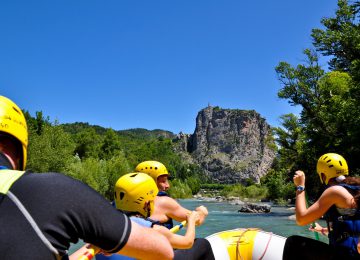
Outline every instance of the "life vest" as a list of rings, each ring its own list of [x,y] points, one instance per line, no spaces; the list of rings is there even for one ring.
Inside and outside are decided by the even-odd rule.
[[[47,239],[38,226],[27,210],[21,202],[10,190],[11,186],[20,178],[21,178],[26,171],[20,171],[4,169],[0,169],[0,194],[7,196],[10,200],[14,202],[14,203],[22,213],[28,221],[40,239],[51,252],[55,255],[57,259],[61,259],[61,258],[57,249],[53,247],[49,240]]]
[[[173,220],[173,219],[168,217],[168,220],[165,222],[161,222],[156,220],[150,219],[152,218],[147,218],[147,220],[153,223],[152,226],[155,225],[161,225],[169,229],[173,228],[174,227]],[[159,191],[157,195],[158,196],[164,196],[171,197],[164,191]]]
[[[329,233],[329,244],[348,255],[353,256],[360,256],[357,250],[357,245],[359,241],[360,231],[360,209],[341,209],[342,213],[340,213],[338,208],[334,205],[325,213],[325,218],[327,222]],[[337,184],[349,190],[360,190],[360,186],[356,186],[345,184]]]

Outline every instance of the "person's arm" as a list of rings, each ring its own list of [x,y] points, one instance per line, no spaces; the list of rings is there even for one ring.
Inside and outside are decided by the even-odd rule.
[[[192,211],[187,217],[187,230],[184,236],[180,235],[174,234],[168,229],[162,226],[158,225],[154,225],[153,229],[157,231],[166,236],[172,247],[178,249],[187,249],[192,247],[194,242],[195,236],[195,224],[198,220],[199,219],[199,215],[196,211]]]
[[[36,178],[37,182],[44,181],[41,187],[49,186],[55,188],[51,189],[46,187],[46,190],[54,190],[56,188],[60,190],[55,194],[48,194],[56,203],[56,207],[64,210],[64,214],[56,215],[62,225],[67,227],[67,234],[66,238],[70,241],[80,237],[84,242],[97,246],[107,253],[115,253],[120,252],[121,254],[137,258],[154,259],[171,259],[173,256],[173,251],[170,244],[164,236],[149,228],[144,228],[133,222],[125,215],[120,211],[116,210],[110,203],[94,190],[81,182],[59,174],[49,174],[47,175],[41,175],[41,178]]]
[[[138,259],[147,259],[151,260],[166,259],[172,259],[174,256],[173,250],[167,238],[158,232],[149,228],[142,227],[132,221],[132,229],[128,240],[125,246],[118,252],[119,254],[134,257]]]
[[[165,214],[166,216],[175,220],[179,222],[181,222],[187,219],[187,215],[191,213],[191,211],[181,206],[177,201],[170,197],[164,197],[157,197],[155,201],[155,214],[150,217],[157,220],[161,220],[161,214]],[[158,211],[159,215],[157,213]]]
[[[168,197],[161,197],[160,196],[158,205],[155,204],[155,207],[161,207],[166,216],[175,220],[179,222],[186,220],[188,215],[192,212],[191,211],[181,206],[177,201],[172,198]],[[198,206],[195,211],[199,214],[199,217],[197,221],[196,220],[196,225],[200,225],[204,222],[206,217],[208,214],[207,208],[203,206]],[[158,219],[156,215],[155,215],[151,217],[155,218],[153,219]]]
[[[324,215],[327,210],[334,204],[341,203],[341,198],[338,191],[335,187],[330,187],[324,191],[320,198],[312,205],[308,208],[306,208],[305,190],[301,191],[296,190],[296,201],[295,205],[296,219],[297,224],[301,226],[306,225],[320,218]],[[293,179],[295,186],[301,186],[305,187],[305,176],[304,172],[300,171],[296,171]]]
[[[132,221],[132,229],[128,240],[125,246],[117,253],[123,255],[133,257],[137,259],[173,259],[173,250],[167,238],[160,233],[156,232],[149,228],[143,228]],[[99,253],[100,249],[90,244],[86,244],[75,252],[69,256],[69,260],[78,260],[80,256],[89,255],[90,249],[95,254]]]

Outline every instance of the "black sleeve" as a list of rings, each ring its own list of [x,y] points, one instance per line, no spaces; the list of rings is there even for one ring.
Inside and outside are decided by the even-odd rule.
[[[79,238],[110,252],[117,252],[125,245],[129,237],[131,230],[131,222],[128,217],[111,206],[111,204],[99,194],[87,185],[64,175],[56,173],[48,173],[46,174],[27,174],[15,183],[11,189],[28,210],[50,242],[61,252],[65,252],[69,247],[71,243],[76,243]]]

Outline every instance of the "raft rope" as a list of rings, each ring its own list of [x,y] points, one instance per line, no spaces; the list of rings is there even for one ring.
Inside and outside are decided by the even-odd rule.
[[[271,240],[273,236],[273,233],[271,232],[267,233],[271,235],[270,236],[265,248],[264,252],[263,253],[259,259],[260,260],[264,257],[266,253],[269,246]]]
[[[248,228],[244,230],[239,237],[236,244],[236,260],[239,260],[239,256],[241,260],[243,260],[243,258],[241,254],[240,245],[242,241],[241,240],[245,233],[249,231],[261,231],[261,229],[257,228]],[[260,257],[259,260],[263,259],[267,251],[271,240],[273,236],[273,233],[271,232],[267,232],[265,233],[270,234],[269,240],[268,240],[266,245],[264,251]]]

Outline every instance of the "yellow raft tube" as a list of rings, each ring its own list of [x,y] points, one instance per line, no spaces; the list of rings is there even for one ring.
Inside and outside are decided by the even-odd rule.
[[[269,232],[254,228],[240,228],[219,232],[211,235],[205,238],[210,242],[216,260],[249,260],[254,259],[273,260],[282,259],[283,251],[286,239],[285,237],[279,236]]]

